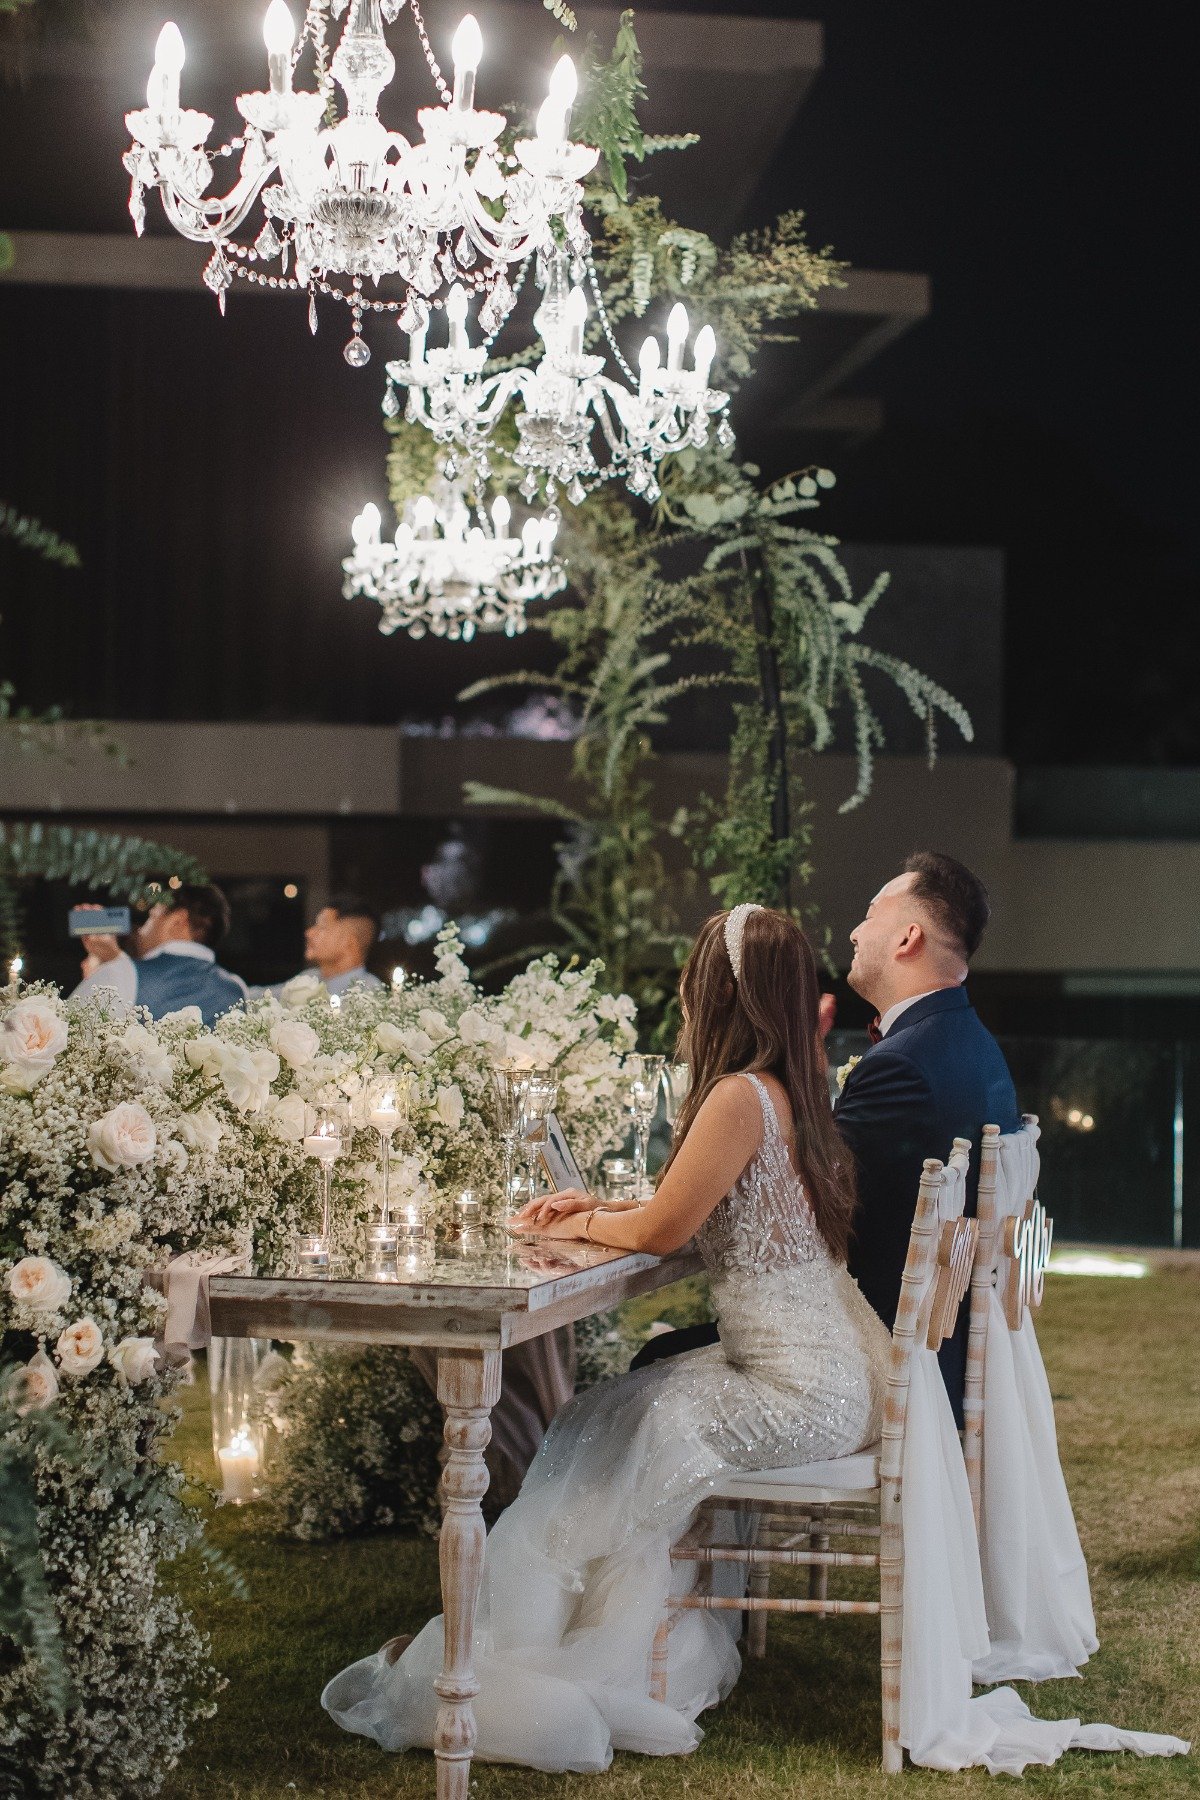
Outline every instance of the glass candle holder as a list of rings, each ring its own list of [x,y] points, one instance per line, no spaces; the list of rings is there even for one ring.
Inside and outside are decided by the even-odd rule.
[[[605,1199],[621,1205],[636,1197],[639,1178],[635,1161],[626,1157],[613,1156],[603,1159],[601,1166],[601,1183]]]
[[[423,1205],[418,1200],[408,1197],[394,1208],[394,1221],[398,1234],[398,1254],[402,1254],[425,1236],[425,1214]]]
[[[460,1235],[478,1229],[482,1222],[482,1204],[479,1196],[474,1189],[463,1189],[456,1198],[455,1208],[456,1225]]]
[[[524,1177],[517,1205],[534,1198],[537,1191],[537,1165],[539,1153],[548,1138],[547,1120],[557,1101],[559,1086],[557,1079],[549,1069],[532,1069],[525,1078],[522,1108],[522,1126],[521,1139],[525,1162]]]
[[[632,1120],[635,1137],[635,1158],[638,1180],[637,1192],[640,1196],[649,1187],[647,1166],[649,1139],[658,1103],[666,1059],[659,1055],[633,1055],[627,1058],[624,1071],[629,1083],[626,1105]]]
[[[319,1235],[325,1242],[327,1263],[331,1226],[331,1185],[333,1165],[348,1147],[349,1127],[348,1108],[336,1103],[331,1105],[314,1106],[307,1109],[304,1149],[319,1164],[322,1198],[322,1213]]]
[[[495,1066],[492,1072],[492,1085],[496,1127],[503,1144],[504,1165],[503,1209],[507,1212],[513,1209],[513,1190],[516,1147],[522,1136],[524,1096],[528,1077],[526,1072],[516,1070],[509,1064],[503,1063]]]
[[[321,1233],[299,1233],[294,1240],[294,1254],[297,1273],[301,1276],[320,1276],[328,1273],[330,1264],[330,1249],[328,1237]]]
[[[368,1094],[368,1121],[379,1134],[382,1194],[380,1228],[385,1234],[390,1225],[390,1168],[392,1140],[396,1132],[406,1123],[408,1115],[408,1088],[393,1077],[389,1076],[375,1084]]]

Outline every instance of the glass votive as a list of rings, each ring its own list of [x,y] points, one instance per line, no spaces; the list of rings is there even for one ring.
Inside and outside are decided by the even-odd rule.
[[[627,1158],[614,1156],[602,1160],[601,1171],[604,1196],[608,1201],[624,1202],[636,1197],[638,1181],[638,1172],[633,1161]]]
[[[424,1236],[425,1230],[424,1210],[420,1202],[410,1199],[406,1199],[392,1209],[392,1222],[398,1233],[400,1250]]]
[[[261,1469],[260,1452],[248,1428],[243,1427],[234,1433],[229,1442],[217,1449],[222,1483],[222,1502],[232,1504],[241,1504],[257,1499]]]
[[[321,1233],[301,1233],[296,1235],[294,1242],[295,1260],[298,1274],[302,1276],[322,1275],[328,1273],[330,1262],[330,1247],[328,1238]]]
[[[364,1236],[367,1260],[372,1263],[394,1260],[397,1253],[399,1238],[399,1230],[396,1219],[392,1218],[385,1222],[380,1221],[365,1226]]]
[[[475,1190],[467,1188],[461,1191],[457,1198],[455,1207],[457,1227],[460,1235],[479,1228],[482,1221],[482,1203],[479,1195]]]

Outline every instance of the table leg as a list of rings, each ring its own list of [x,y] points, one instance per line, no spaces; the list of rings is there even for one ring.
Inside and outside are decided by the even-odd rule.
[[[481,1584],[485,1535],[480,1503],[489,1483],[483,1454],[490,1437],[489,1413],[499,1399],[501,1358],[497,1350],[439,1350],[437,1364],[437,1396],[446,1411],[444,1434],[448,1455],[442,1479],[444,1510],[439,1552],[445,1636],[444,1664],[434,1686],[440,1697],[434,1746],[437,1763],[437,1800],[467,1800],[471,1758],[477,1733],[471,1700],[478,1691],[472,1660],[474,1615]]]

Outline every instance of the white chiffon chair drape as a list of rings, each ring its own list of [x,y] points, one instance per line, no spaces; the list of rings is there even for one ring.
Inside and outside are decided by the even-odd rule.
[[[982,1352],[981,1433],[978,1507],[980,1556],[990,1647],[973,1665],[976,1682],[1072,1677],[1098,1647],[1088,1574],[1060,1461],[1053,1407],[1031,1307],[1023,1307],[1019,1328],[1010,1329],[1003,1298],[1009,1270],[1005,1246],[1005,1221],[1024,1215],[1037,1192],[1040,1165],[1038,1121],[1028,1116],[1021,1131],[991,1138],[996,1167],[993,1221],[986,1167],[981,1171],[979,1264],[972,1290],[972,1323],[976,1366]]]

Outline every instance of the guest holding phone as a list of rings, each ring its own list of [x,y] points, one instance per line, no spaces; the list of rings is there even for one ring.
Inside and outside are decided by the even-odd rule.
[[[70,998],[83,1001],[107,988],[126,1004],[145,1006],[156,1019],[190,1005],[199,1007],[206,1026],[248,996],[242,978],[218,966],[215,953],[230,926],[230,909],[222,890],[211,884],[178,887],[169,901],[156,903],[133,935],[134,960],[111,933],[82,936],[85,976]]]

